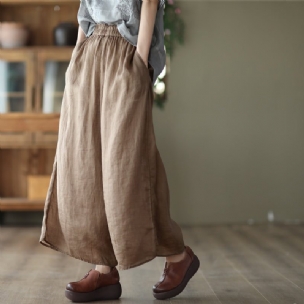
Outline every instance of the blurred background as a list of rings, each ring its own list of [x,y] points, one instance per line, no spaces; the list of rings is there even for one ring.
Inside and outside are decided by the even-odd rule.
[[[167,1],[164,18],[166,46],[168,57],[166,68],[155,84],[154,124],[158,145],[166,167],[171,194],[172,215],[180,224],[223,223],[279,221],[296,223],[304,219],[304,118],[304,2],[272,1],[268,2],[244,1]],[[0,7],[1,27],[0,71],[0,207],[2,224],[41,224],[43,206],[52,167],[56,144],[60,107],[64,90],[65,74],[77,35],[77,20],[78,0],[31,0],[3,0]]]
[[[171,200],[174,216],[182,223],[188,224],[266,221],[271,220],[294,222],[304,219],[304,58],[304,3],[300,1],[179,1],[178,5],[181,9],[180,16],[185,23],[184,46],[177,47],[171,62],[167,85],[168,99],[164,111],[155,110],[154,114],[157,139],[167,169],[171,191]]]

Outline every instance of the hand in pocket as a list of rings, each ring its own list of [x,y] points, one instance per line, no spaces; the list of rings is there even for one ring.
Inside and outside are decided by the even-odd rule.
[[[142,61],[146,66],[148,69],[148,58],[144,58],[140,53],[137,48],[135,51]]]

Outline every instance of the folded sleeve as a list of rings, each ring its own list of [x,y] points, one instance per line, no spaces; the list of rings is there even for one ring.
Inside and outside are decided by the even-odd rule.
[[[84,32],[87,38],[91,34],[94,27],[95,23],[90,14],[85,0],[80,0],[80,4],[77,15],[77,19],[80,26]]]
[[[165,4],[165,0],[159,0],[159,2],[158,9],[163,8]]]

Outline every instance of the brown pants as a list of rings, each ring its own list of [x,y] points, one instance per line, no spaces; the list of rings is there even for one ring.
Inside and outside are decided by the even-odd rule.
[[[40,241],[43,245],[89,263],[116,266],[120,270],[135,267],[151,260],[157,256],[166,256],[181,253],[185,247],[180,227],[170,217],[170,203],[169,192],[165,169],[156,145],[152,119],[153,91],[152,79],[153,67],[147,67],[134,46],[122,37],[115,26],[99,23],[90,37],[77,44],[73,51],[70,63],[66,72],[66,84],[62,104],[56,153],[53,170],[45,204]]]

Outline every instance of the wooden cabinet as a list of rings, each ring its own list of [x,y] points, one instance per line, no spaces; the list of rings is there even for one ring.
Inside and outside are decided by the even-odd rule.
[[[74,46],[60,47],[54,45],[53,36],[53,29],[61,21],[71,21],[77,23],[77,13],[79,6],[79,0],[5,0],[0,2],[0,21],[13,21],[25,23],[30,30],[30,42],[28,46],[12,49],[0,48],[0,211],[10,211],[43,210],[44,201],[34,201],[27,198],[27,175],[51,175],[56,148],[61,104],[65,86],[65,73],[69,63]]]
[[[0,113],[17,112],[30,112],[34,98],[33,94],[35,85],[34,80],[34,53],[26,49],[22,50],[0,49]]]
[[[57,140],[57,130],[27,130],[25,124],[20,131],[18,119],[24,118],[23,114],[45,114],[45,116],[40,116],[40,119],[46,118],[50,114],[55,114],[59,124],[59,117],[65,85],[65,73],[69,63],[73,47],[37,47],[14,49],[0,49],[0,142],[0,148],[35,147],[55,147]],[[4,118],[8,122],[11,114],[18,114],[20,115],[11,117],[15,124],[10,131],[4,130],[5,127],[1,122]],[[50,121],[46,119],[45,121],[46,125]]]
[[[44,47],[32,47],[13,49],[0,49],[0,114],[14,113],[17,112],[22,113],[26,112],[49,113],[60,113],[60,107],[65,84],[65,72],[68,67],[73,47],[66,47],[46,46]]]

